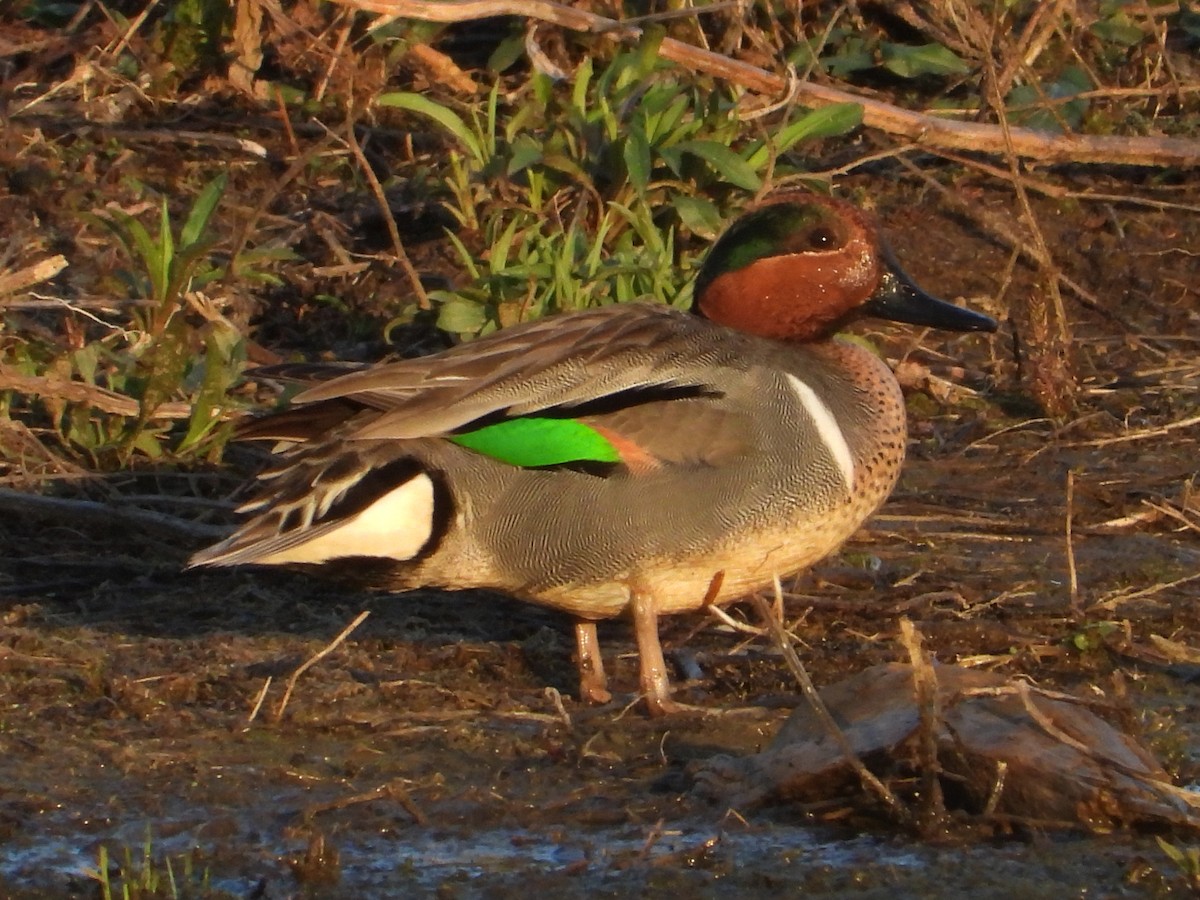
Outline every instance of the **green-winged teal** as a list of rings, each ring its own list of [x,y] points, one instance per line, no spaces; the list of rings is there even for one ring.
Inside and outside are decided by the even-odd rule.
[[[905,455],[905,408],[899,386],[885,363],[867,349],[833,336],[848,321],[861,314],[958,331],[994,331],[992,319],[926,295],[896,268],[869,216],[845,202],[794,190],[767,198],[736,221],[711,249],[696,283],[692,313],[641,303],[606,306],[519,325],[427,357],[379,365],[317,382],[295,397],[287,411],[251,423],[245,436],[280,440],[279,464],[261,477],[257,497],[242,509],[253,516],[229,538],[193,556],[192,565],[290,565],[370,558],[387,562],[387,588],[489,588],[575,616],[582,697],[599,702],[609,698],[595,621],[631,613],[641,654],[641,689],[653,714],[673,709],[656,618],[735,600],[834,552],[891,493]]]

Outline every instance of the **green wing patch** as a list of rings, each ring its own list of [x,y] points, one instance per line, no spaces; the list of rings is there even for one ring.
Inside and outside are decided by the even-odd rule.
[[[530,468],[560,465],[572,462],[593,462],[616,463],[621,461],[620,454],[610,441],[589,425],[573,419],[527,417],[508,420],[464,433],[448,435],[447,439],[465,448],[512,466]]]

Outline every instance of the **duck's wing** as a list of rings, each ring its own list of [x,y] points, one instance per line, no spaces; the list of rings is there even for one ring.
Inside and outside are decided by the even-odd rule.
[[[734,362],[735,354],[722,354],[721,341],[712,339],[713,326],[689,314],[658,305],[630,304],[601,308],[513,327],[431,356],[371,367],[319,382],[298,394],[287,411],[255,422],[244,430],[244,436],[285,440],[310,440],[328,431],[332,422],[347,422],[338,440],[400,440],[449,434],[470,425],[552,411],[583,417],[603,415],[658,399],[689,398],[717,391],[705,378],[706,365]]]
[[[721,402],[721,367],[744,367],[745,349],[736,337],[696,317],[658,306],[632,305],[599,309],[515,327],[433,356],[373,367],[313,384],[294,399],[292,408],[254,423],[246,436],[275,438],[292,446],[276,467],[261,475],[258,494],[241,511],[256,514],[229,539],[194,556],[191,565],[314,563],[350,555],[380,556],[405,562],[426,552],[447,524],[446,472],[424,466],[429,453],[444,459],[462,452],[443,446],[442,437],[511,469],[579,468],[600,478],[617,472],[649,475],[670,466],[717,466],[743,453],[748,428],[743,413]],[[579,423],[603,440],[604,453],[559,451],[562,427]],[[525,460],[474,439],[496,426],[512,435],[514,424]],[[547,428],[531,438],[523,427]]]

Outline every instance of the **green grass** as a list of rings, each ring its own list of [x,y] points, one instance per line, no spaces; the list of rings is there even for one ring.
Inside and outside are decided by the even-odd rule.
[[[97,867],[84,873],[96,883],[99,897],[103,900],[206,900],[223,900],[234,895],[212,888],[208,869],[198,870],[193,852],[180,854],[173,859],[168,856],[156,856],[148,827],[145,841],[137,851],[128,846],[122,847],[116,858],[110,856],[107,845],[101,845],[97,854]]]

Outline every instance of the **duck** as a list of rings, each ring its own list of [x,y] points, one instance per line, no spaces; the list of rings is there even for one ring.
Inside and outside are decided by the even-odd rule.
[[[850,321],[866,316],[960,332],[994,332],[994,319],[927,294],[901,270],[870,214],[846,201],[804,190],[785,190],[751,205],[711,246],[695,280],[690,310],[638,300],[554,315],[499,330],[432,355],[313,376],[285,409],[243,425],[239,438],[275,441],[275,463],[258,477],[253,497],[238,510],[248,517],[229,537],[191,557],[190,567],[273,566],[351,570],[370,565],[384,590],[486,589],[568,614],[574,619],[580,700],[602,704],[612,699],[597,636],[597,621],[631,617],[639,655],[640,694],[651,716],[677,712],[658,631],[658,618],[728,604],[832,555],[891,494],[906,454],[905,400],[889,365],[862,342],[837,336]]]

